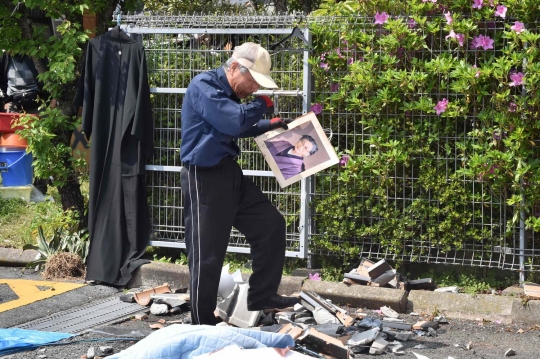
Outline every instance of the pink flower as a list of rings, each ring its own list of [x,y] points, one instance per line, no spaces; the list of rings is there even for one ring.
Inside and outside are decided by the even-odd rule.
[[[472,41],[471,45],[473,48],[477,48],[481,47],[485,50],[489,49],[493,49],[493,46],[494,40],[489,37],[489,36],[480,35],[476,37]]]
[[[330,86],[330,91],[332,92],[336,92],[338,91],[340,86],[339,83],[332,83]]]
[[[524,74],[520,72],[516,72],[518,73],[511,73],[510,76],[509,76],[512,81],[509,85],[510,87],[522,85],[523,84],[523,80]]]
[[[348,61],[348,65],[349,65],[353,64],[354,60],[353,58],[349,58]]]
[[[472,8],[481,9],[483,4],[483,0],[473,0],[473,3]]]
[[[447,108],[448,104],[448,100],[445,98],[442,99],[442,100],[437,103],[438,104],[434,106],[434,110],[435,110],[437,115],[439,115],[445,112]]]
[[[445,14],[444,12],[444,15],[446,19],[447,24],[449,25],[451,24],[453,20],[452,16],[450,12],[446,12]]]
[[[417,24],[417,22],[413,19],[412,18],[408,20],[408,27],[411,29],[415,28]]]
[[[320,63],[319,67],[325,70],[326,71],[330,70],[329,69],[329,65],[326,63]]]
[[[457,39],[460,46],[463,46],[465,37],[464,34],[462,34],[458,33],[457,35],[456,33],[456,39]]]
[[[455,30],[450,30],[449,36],[448,34],[445,38],[445,39],[454,38],[458,40],[460,46],[463,46],[464,40],[464,35],[462,34],[457,34],[453,31]]]
[[[316,103],[312,105],[310,109],[314,114],[320,114],[322,112],[323,108],[321,104],[317,103]]]
[[[382,25],[382,24],[386,23],[389,17],[390,16],[385,13],[387,12],[382,12],[380,15],[378,11],[375,16],[374,15],[375,20],[374,24],[376,25],[378,24]]]
[[[516,112],[517,106],[517,104],[513,102],[510,102],[509,106],[508,107],[508,111],[511,112]]]
[[[499,5],[496,7],[495,16],[498,16],[502,18],[505,18],[507,10],[507,9],[508,8],[503,5]]]
[[[512,27],[511,25],[511,30],[513,30],[517,33],[521,33],[521,32],[525,31],[524,24],[522,22],[516,21],[515,22],[515,23]]]
[[[339,165],[343,167],[344,166],[346,166],[350,158],[348,155],[343,155],[341,159],[340,160]]]
[[[319,273],[315,273],[313,274],[309,273],[308,275],[310,280],[319,281],[321,280]]]

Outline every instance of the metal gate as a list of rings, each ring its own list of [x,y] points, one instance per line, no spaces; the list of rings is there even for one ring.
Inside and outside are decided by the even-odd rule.
[[[309,111],[311,82],[310,67],[308,62],[311,39],[308,29],[294,26],[302,22],[302,15],[263,16],[211,15],[178,16],[164,15],[128,15],[122,16],[121,28],[129,34],[135,34],[145,47],[155,123],[155,156],[147,167],[149,198],[152,222],[151,245],[165,247],[185,248],[182,197],[179,174],[181,167],[179,149],[182,138],[181,129],[181,104],[188,85],[193,77],[200,73],[220,66],[230,57],[235,46],[247,41],[257,42],[268,50],[272,58],[272,75],[281,90],[259,90],[256,94],[268,95],[273,98],[280,116],[284,118],[296,118]],[[309,206],[311,179],[307,178],[284,189],[280,188],[253,139],[242,139],[239,143],[242,153],[238,160],[246,175],[250,177],[270,199],[285,217],[287,225],[287,256],[292,257],[306,258],[308,253],[308,237],[311,223]],[[227,251],[232,252],[249,253],[249,246],[241,233],[233,228]]]

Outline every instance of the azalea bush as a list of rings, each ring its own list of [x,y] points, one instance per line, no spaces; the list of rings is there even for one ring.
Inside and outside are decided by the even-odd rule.
[[[337,134],[332,141],[342,158],[336,171],[318,181],[317,185],[330,195],[316,197],[316,233],[311,247],[314,252],[339,254],[352,257],[368,253],[384,254],[388,257],[410,261],[456,255],[466,259],[469,263],[489,258],[504,267],[505,256],[495,257],[493,251],[497,248],[515,246],[521,214],[526,224],[528,248],[534,248],[535,234],[540,231],[540,192],[536,190],[540,177],[538,142],[540,138],[540,52],[540,32],[534,20],[540,13],[539,2],[527,0],[463,0],[451,1],[431,0],[344,2],[328,0],[310,18],[310,29],[313,36],[314,52],[311,60],[316,86],[312,99],[312,111]]]

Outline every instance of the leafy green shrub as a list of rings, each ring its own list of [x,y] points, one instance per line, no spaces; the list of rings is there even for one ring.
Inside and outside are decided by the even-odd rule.
[[[540,33],[536,22],[540,9],[535,1],[504,1],[506,13],[486,2],[479,8],[472,8],[469,0],[426,2],[420,0],[355,2],[326,0],[310,22],[314,51],[310,59],[316,84],[312,100],[322,122],[330,123],[337,136],[337,148],[342,157],[339,167],[330,171],[317,185],[322,189],[332,186],[330,193],[315,198],[317,234],[311,244],[312,251],[353,258],[362,252],[383,253],[388,258],[416,261],[452,251],[463,253],[467,246],[482,249],[474,251],[471,259],[493,256],[493,247],[510,244],[519,226],[521,210],[525,213],[528,241],[539,238],[540,226],[540,167],[538,143],[540,136]]]
[[[23,246],[23,250],[27,250],[32,249],[38,251],[41,257],[27,264],[26,268],[33,267],[39,268],[43,265],[54,255],[61,252],[67,252],[76,254],[85,262],[89,249],[89,240],[87,230],[78,230],[78,226],[66,226],[55,228],[49,239],[47,239],[42,227],[38,227],[37,245],[27,244]]]

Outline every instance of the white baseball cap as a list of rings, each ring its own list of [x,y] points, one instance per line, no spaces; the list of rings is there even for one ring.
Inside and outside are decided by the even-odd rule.
[[[256,82],[261,86],[267,88],[279,88],[270,75],[271,61],[268,51],[258,44],[251,42],[247,42],[243,44],[235,47],[232,57],[240,64],[248,69]]]

